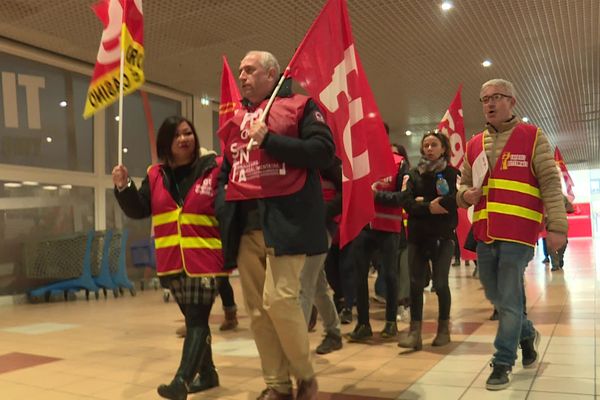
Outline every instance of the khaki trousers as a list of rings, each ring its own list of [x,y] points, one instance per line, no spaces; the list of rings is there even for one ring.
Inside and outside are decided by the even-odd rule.
[[[251,321],[250,325],[261,360],[263,375],[266,384],[281,393],[290,393],[292,388],[290,374],[300,380],[310,380],[314,375],[310,354],[307,327],[298,299],[300,288],[300,275],[306,259],[306,255],[275,256],[273,248],[266,248],[262,231],[255,230],[242,235],[237,261],[246,309]]]

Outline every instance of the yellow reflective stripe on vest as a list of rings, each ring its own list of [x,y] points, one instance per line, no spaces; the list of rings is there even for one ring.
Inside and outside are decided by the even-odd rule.
[[[497,189],[508,190],[526,194],[530,195],[537,198],[541,198],[540,190],[536,187],[525,183],[508,180],[504,179],[500,179],[490,178],[487,185],[484,189],[484,195],[491,189]]]
[[[487,210],[485,209],[481,209],[483,210],[474,211],[473,216],[472,222],[474,223],[480,220],[487,219]]]
[[[487,202],[487,212],[493,212],[502,214],[511,215],[531,220],[536,222],[541,223],[543,219],[543,214],[533,210],[524,207],[513,205],[504,204],[495,202]],[[475,221],[475,215],[474,218]]]
[[[204,226],[219,226],[216,218],[212,216],[199,214],[182,213],[180,221],[181,224],[193,225]]]
[[[157,226],[178,221],[179,215],[181,211],[181,208],[180,208],[175,209],[175,210],[159,214],[152,216],[152,225]]]
[[[175,246],[179,245],[180,240],[180,236],[177,234],[173,234],[175,235],[171,235],[163,237],[155,238],[155,248],[157,249]]]
[[[209,249],[221,249],[222,247],[220,239],[214,238],[185,237],[181,238],[181,245],[182,249],[206,248]]]

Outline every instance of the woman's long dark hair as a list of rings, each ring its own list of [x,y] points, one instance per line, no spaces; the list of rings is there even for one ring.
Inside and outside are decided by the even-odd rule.
[[[420,147],[420,151],[421,155],[425,155],[423,151],[423,143],[426,138],[430,136],[436,137],[441,143],[444,149],[444,152],[442,156],[449,164],[451,157],[451,152],[450,143],[448,137],[443,133],[439,131],[428,131],[423,137],[421,141]]]
[[[410,168],[410,162],[408,158],[407,150],[406,149],[403,145],[399,144],[393,144],[394,148],[395,146],[397,150],[397,153],[403,157],[408,168]]]
[[[171,149],[173,141],[177,131],[178,126],[183,122],[187,122],[191,129],[195,139],[194,159],[198,158],[199,150],[199,140],[194,125],[188,120],[180,116],[170,116],[165,119],[161,125],[158,131],[156,142],[157,156],[162,162],[167,163],[174,160]]]

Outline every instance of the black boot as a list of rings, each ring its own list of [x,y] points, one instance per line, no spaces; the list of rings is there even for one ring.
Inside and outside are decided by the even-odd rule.
[[[184,341],[181,361],[178,369],[173,379],[169,385],[163,384],[157,388],[158,394],[162,397],[173,400],[186,400],[188,392],[188,387],[195,373],[205,343],[210,332],[207,328],[201,327],[188,327]]]
[[[211,388],[219,386],[219,378],[214,364],[212,359],[211,340],[211,335],[208,335],[204,344],[203,350],[196,370],[197,374],[193,381],[189,386],[188,393],[195,393],[207,390]]]

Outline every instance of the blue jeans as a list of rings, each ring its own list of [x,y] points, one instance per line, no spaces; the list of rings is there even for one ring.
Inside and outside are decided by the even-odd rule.
[[[494,345],[496,349],[493,363],[513,366],[517,357],[517,349],[520,341],[534,336],[535,332],[532,321],[528,320],[524,311],[525,294],[524,289],[524,271],[529,261],[533,258],[534,248],[527,245],[503,241],[495,241],[490,244],[480,242],[477,246],[477,254],[480,280],[484,288],[485,294],[498,311],[499,323]]]

